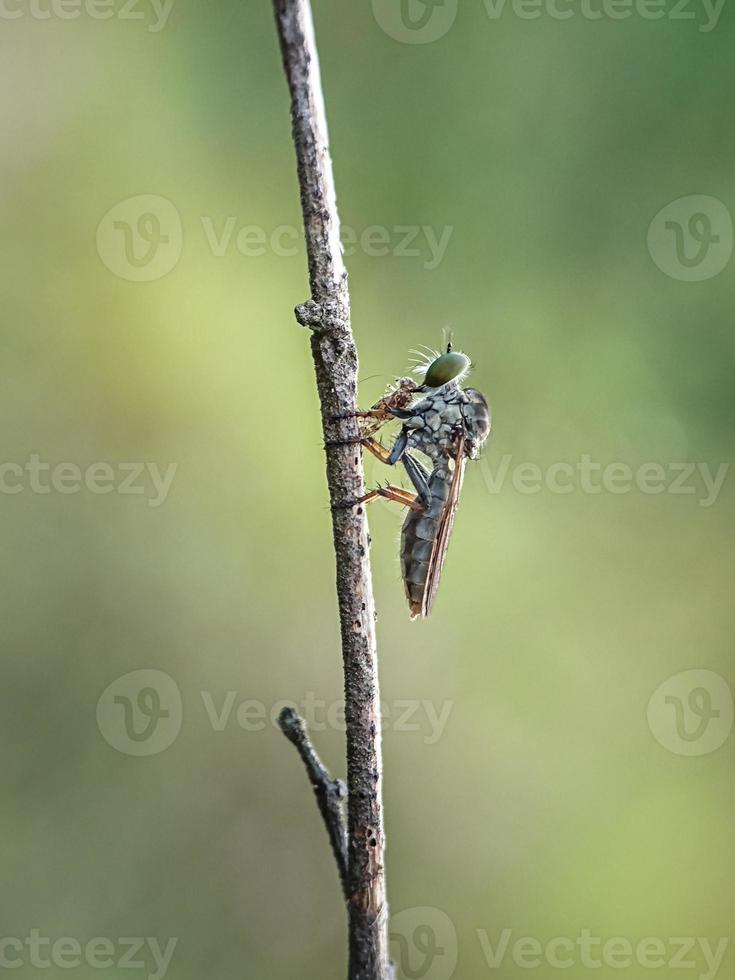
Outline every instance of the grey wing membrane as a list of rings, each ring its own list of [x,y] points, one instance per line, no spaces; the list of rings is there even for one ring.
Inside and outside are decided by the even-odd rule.
[[[435,600],[459,501],[466,463],[465,448],[465,438],[463,434],[459,440],[450,490],[439,524],[438,530],[432,548],[426,582],[423,592],[421,614],[424,618],[430,614]]]

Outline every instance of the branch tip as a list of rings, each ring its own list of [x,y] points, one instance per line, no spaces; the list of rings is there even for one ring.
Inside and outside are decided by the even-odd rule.
[[[281,711],[278,718],[278,723],[279,727],[283,733],[292,743],[296,744],[300,741],[306,738],[306,731],[305,724],[294,708],[290,706],[286,706]]]
[[[322,818],[328,833],[338,869],[344,895],[347,899],[348,853],[347,832],[341,802],[347,798],[347,788],[342,780],[332,778],[317,754],[309,738],[305,722],[293,707],[285,706],[277,717],[279,727],[287,739],[295,746],[306,769],[308,777],[314,791]]]

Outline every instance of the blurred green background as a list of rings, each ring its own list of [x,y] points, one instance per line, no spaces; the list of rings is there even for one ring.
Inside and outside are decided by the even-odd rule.
[[[701,949],[683,974],[671,964],[669,937],[728,937],[733,930],[733,736],[728,737],[727,686],[732,686],[732,474],[708,507],[701,477],[688,479],[694,493],[672,493],[672,462],[717,467],[731,458],[734,268],[726,213],[735,209],[732,10],[705,32],[703,9],[692,19],[601,16],[523,18],[508,7],[496,18],[466,0],[445,33],[430,43],[403,43],[395,6],[314,1],[342,219],[359,238],[348,259],[365,406],[408,367],[408,348],[438,345],[447,324],[476,364],[472,382],[490,396],[496,428],[481,463],[470,466],[437,608],[428,623],[409,623],[396,561],[401,514],[381,504],[370,513],[383,699],[388,888],[391,902],[401,978],[556,976],[552,966],[487,965],[481,937],[536,937],[659,937],[668,949],[658,975],[708,975]],[[307,337],[291,312],[308,294],[294,165],[287,97],[269,2],[175,3],[165,22],[142,0],[134,20],[115,5],[111,19],[39,17],[26,5],[1,25],[2,121],[3,464],[4,630],[2,937],[108,938],[117,949],[107,965],[48,966],[44,977],[156,976],[150,951],[132,972],[121,963],[120,937],[178,938],[166,976],[176,979],[330,980],[344,976],[344,915],[326,838],[298,759],[266,717],[282,703],[317,701],[315,741],[334,774],[342,774],[341,671],[321,433]],[[577,475],[558,493],[545,480],[551,465],[584,459],[665,467],[664,492],[586,492]],[[159,720],[152,700],[135,701],[135,675],[97,705],[107,686],[137,670],[162,670],[182,696],[181,726],[165,682]],[[689,670],[720,716],[696,715],[706,701],[679,690],[686,728],[676,727],[675,700],[648,703],[667,678]],[[121,725],[126,704],[173,728],[170,746],[127,741]],[[666,229],[647,233],[660,209],[693,194],[719,242],[697,243],[683,203]],[[25,467],[34,455],[51,468],[70,464],[68,480],[39,493]],[[101,462],[112,466],[112,492],[60,490]],[[647,977],[652,970],[636,962],[621,970],[605,963],[594,976]],[[543,476],[538,492],[524,492],[517,465],[531,462]],[[14,944],[3,952],[25,978],[40,970]],[[156,494],[150,469],[176,466],[168,494]],[[150,466],[125,493],[120,465]],[[685,237],[689,265],[675,252],[676,221]],[[578,951],[565,976],[588,976]],[[424,954],[427,921],[440,952]],[[717,975],[734,975],[730,948]],[[439,257],[431,235],[451,237]],[[387,477],[368,462],[369,483]]]

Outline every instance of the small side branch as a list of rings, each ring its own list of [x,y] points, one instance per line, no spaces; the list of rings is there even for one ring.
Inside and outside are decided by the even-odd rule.
[[[344,897],[348,899],[348,847],[347,832],[341,804],[348,794],[345,784],[340,779],[333,779],[319,758],[309,739],[305,722],[293,708],[287,707],[279,714],[278,723],[281,731],[296,748],[306,769],[309,780],[315,793],[317,804],[327,831],[338,869]]]

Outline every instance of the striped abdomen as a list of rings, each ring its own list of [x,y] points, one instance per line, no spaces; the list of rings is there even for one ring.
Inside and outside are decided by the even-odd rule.
[[[403,580],[412,617],[421,615],[427,583],[432,553],[449,495],[452,475],[446,463],[442,460],[432,472],[428,482],[431,493],[431,503],[425,511],[410,510],[402,528],[400,557]]]

